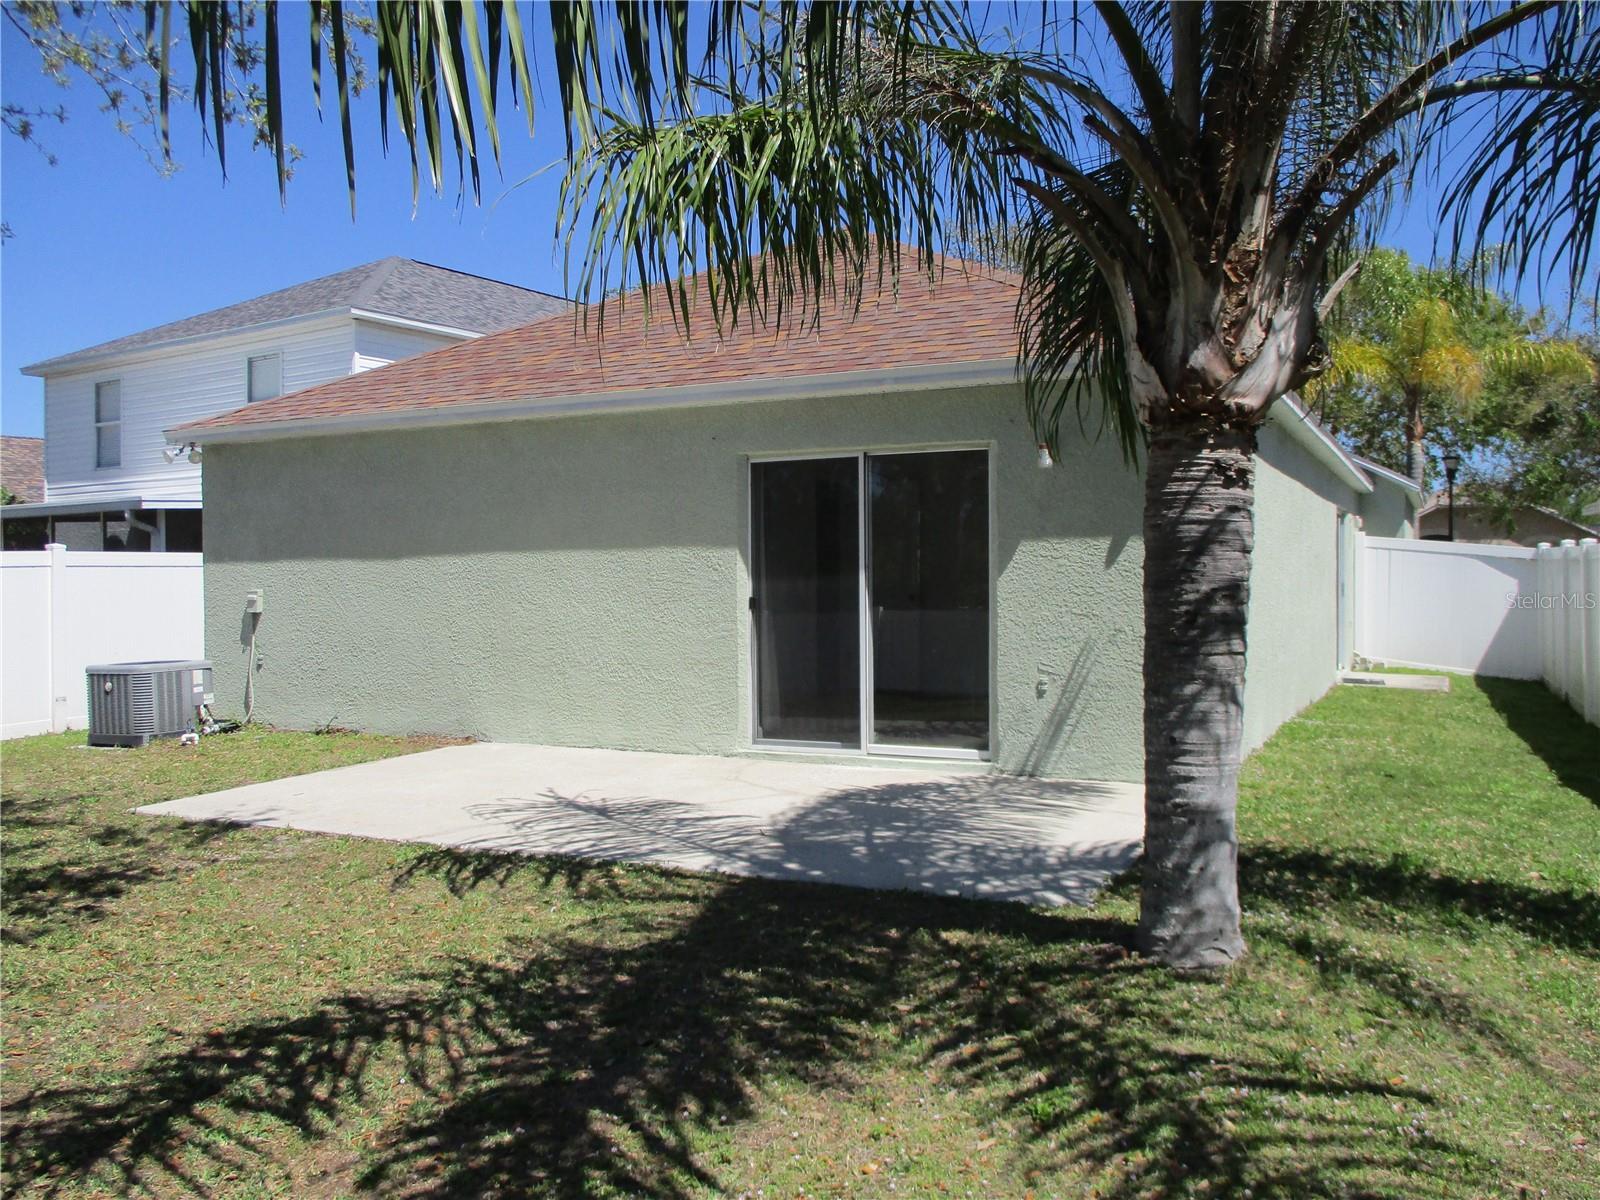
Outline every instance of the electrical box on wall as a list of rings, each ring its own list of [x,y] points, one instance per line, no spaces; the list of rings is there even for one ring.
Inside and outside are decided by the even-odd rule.
[[[245,602],[245,612],[249,614],[261,614],[264,610],[264,599],[262,590],[253,590],[246,593]]]

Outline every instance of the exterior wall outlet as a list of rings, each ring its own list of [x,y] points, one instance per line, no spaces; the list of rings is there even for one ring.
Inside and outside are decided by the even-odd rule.
[[[246,593],[245,602],[245,612],[251,614],[261,614],[264,610],[264,596],[262,590],[253,590]]]

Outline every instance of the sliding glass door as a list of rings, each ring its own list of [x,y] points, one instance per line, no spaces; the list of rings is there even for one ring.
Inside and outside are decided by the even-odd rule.
[[[860,562],[860,459],[854,457],[756,462],[752,464],[752,613],[757,679],[756,734],[758,739],[847,748],[861,747]]]
[[[755,735],[760,742],[905,753],[981,756],[989,751],[989,556],[988,455],[982,450],[889,453],[752,462],[752,611],[755,672]]]
[[[917,747],[987,751],[989,744],[989,602],[987,453],[982,450],[868,455],[872,671],[871,742],[889,748]]]

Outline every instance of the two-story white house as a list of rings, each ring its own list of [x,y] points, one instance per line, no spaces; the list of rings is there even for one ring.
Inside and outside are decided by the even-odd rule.
[[[163,432],[175,426],[568,310],[569,301],[537,291],[408,259],[391,257],[24,367],[23,373],[43,378],[45,393],[45,495],[42,501],[5,507],[6,518],[46,517],[49,538],[76,549],[200,551],[203,539],[200,455],[173,457]]]

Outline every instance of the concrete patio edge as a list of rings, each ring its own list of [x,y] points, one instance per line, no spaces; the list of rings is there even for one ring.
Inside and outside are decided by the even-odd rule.
[[[1125,783],[1031,779],[952,768],[817,763],[477,742],[142,806],[139,813],[435,845],[469,851],[562,856],[736,875],[1015,901],[1038,905],[1086,904],[1138,856],[1142,835],[1142,787]]]

